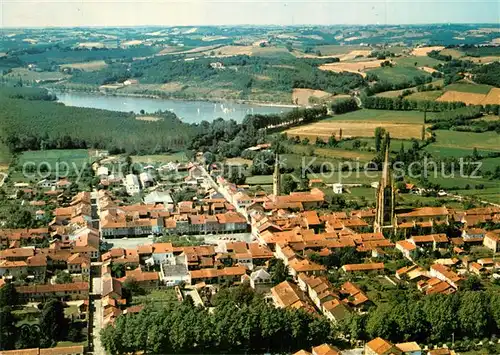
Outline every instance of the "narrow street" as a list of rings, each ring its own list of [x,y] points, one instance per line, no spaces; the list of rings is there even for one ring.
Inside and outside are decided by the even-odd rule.
[[[93,347],[93,355],[105,355],[106,352],[101,343],[100,332],[102,328],[103,313],[102,302],[99,298],[92,301],[92,303],[94,308],[93,317],[92,331]]]

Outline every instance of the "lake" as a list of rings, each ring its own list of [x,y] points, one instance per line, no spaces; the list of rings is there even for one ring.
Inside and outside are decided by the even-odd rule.
[[[265,114],[286,112],[292,109],[288,107],[262,106],[249,104],[244,104],[229,102],[187,101],[179,100],[157,99],[128,96],[118,96],[91,94],[76,92],[53,92],[58,96],[58,101],[68,106],[95,108],[115,111],[139,113],[142,109],[147,113],[153,113],[159,110],[163,111],[168,110],[174,113],[186,123],[197,123],[203,120],[212,121],[220,117],[224,119],[233,119],[240,123],[247,114]]]

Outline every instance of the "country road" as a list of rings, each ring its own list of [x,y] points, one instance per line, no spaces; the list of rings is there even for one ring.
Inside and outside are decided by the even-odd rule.
[[[0,172],[1,179],[0,180],[0,187],[2,187],[5,181],[8,176],[8,174]]]

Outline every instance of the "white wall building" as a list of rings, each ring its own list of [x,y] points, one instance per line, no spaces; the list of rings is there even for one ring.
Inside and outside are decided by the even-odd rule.
[[[138,194],[140,191],[140,187],[138,179],[136,175],[132,174],[127,174],[124,180],[124,183],[127,193],[131,195]]]

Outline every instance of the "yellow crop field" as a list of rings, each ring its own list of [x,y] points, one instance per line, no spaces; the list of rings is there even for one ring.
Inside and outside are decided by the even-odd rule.
[[[389,132],[392,138],[401,139],[421,138],[422,130],[422,125],[418,124],[399,124],[387,122],[371,122],[333,121],[323,121],[290,129],[286,131],[287,135],[293,137],[298,136],[302,139],[306,137],[310,140],[314,142],[317,137],[326,140],[332,135],[339,136],[340,128],[342,131],[342,136],[347,138],[354,137],[373,137],[376,127],[382,127]]]
[[[368,69],[379,68],[383,60],[374,60],[372,61],[348,62],[343,62],[323,64],[324,65],[319,66],[319,69],[327,71],[333,71],[338,73],[343,72],[351,72],[359,74],[364,77],[367,75],[363,71]]]

